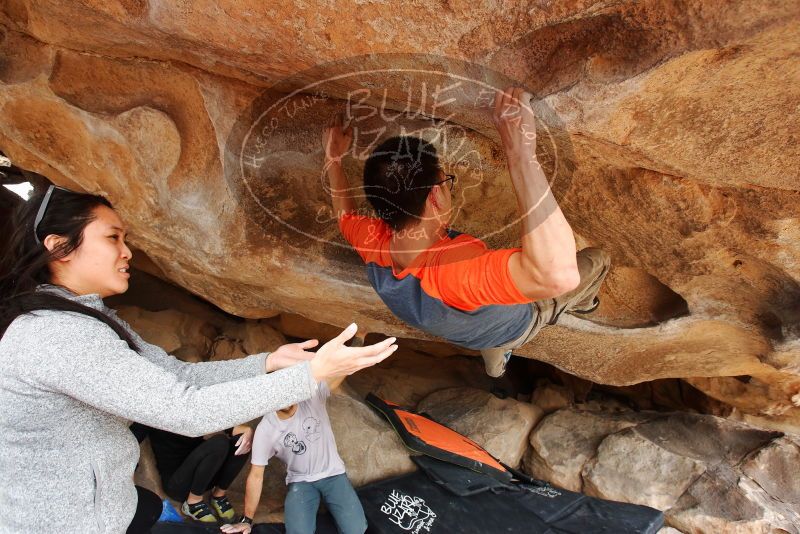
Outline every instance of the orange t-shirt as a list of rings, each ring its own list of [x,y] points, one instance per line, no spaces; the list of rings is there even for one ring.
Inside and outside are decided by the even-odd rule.
[[[393,264],[389,250],[392,231],[382,220],[346,213],[339,221],[340,230],[345,238],[354,248],[366,263],[374,263],[382,267],[391,267],[395,277],[401,279],[409,275],[417,278],[426,294],[460,310],[470,311],[488,304],[521,304],[533,301],[521,293],[511,278],[508,265],[511,255],[520,252],[521,248],[490,250],[481,240],[466,234],[449,235],[418,255],[408,267],[399,271]]]

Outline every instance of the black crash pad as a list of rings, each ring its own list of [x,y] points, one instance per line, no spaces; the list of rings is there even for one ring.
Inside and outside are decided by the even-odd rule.
[[[368,532],[375,534],[441,534],[457,532],[463,534],[516,533],[539,534],[654,534],[664,525],[662,512],[648,507],[599,499],[545,485],[518,483],[507,489],[493,487],[472,496],[459,496],[447,489],[450,482],[434,481],[421,470],[407,475],[371,484],[357,490],[370,526]],[[476,473],[462,467],[452,466],[460,469],[474,486]]]
[[[221,534],[219,526],[207,525],[185,522],[181,523],[159,522],[151,530],[151,534]],[[332,517],[329,514],[323,513],[317,515],[317,527],[316,532],[319,534],[339,534]],[[285,528],[283,524],[268,524],[263,523],[254,525],[252,534],[285,534]]]

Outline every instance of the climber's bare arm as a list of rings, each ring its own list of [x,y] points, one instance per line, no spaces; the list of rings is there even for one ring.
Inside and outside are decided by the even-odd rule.
[[[342,164],[342,159],[349,149],[352,141],[352,129],[344,127],[342,114],[338,112],[329,125],[323,131],[323,144],[325,155],[324,167],[329,180],[334,215],[338,218],[345,214],[355,210],[355,202],[352,196],[353,192],[345,174]]]
[[[576,259],[575,240],[570,226],[555,199],[540,165],[536,158],[536,138],[535,117],[530,104],[531,95],[520,88],[509,88],[496,94],[493,118],[506,153],[510,174],[522,220],[522,252],[512,255],[509,261],[510,275],[522,293],[532,299],[551,298],[576,288],[580,280]]]

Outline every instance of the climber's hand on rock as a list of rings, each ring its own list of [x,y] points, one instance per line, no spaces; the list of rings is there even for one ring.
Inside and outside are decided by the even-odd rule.
[[[394,344],[397,338],[391,337],[378,343],[361,347],[349,347],[345,345],[357,332],[356,324],[351,324],[338,336],[324,345],[317,351],[316,356],[311,362],[311,370],[315,380],[319,381],[341,376],[350,375],[362,369],[376,364],[383,360],[393,353],[398,347]]]
[[[271,372],[306,361],[312,360],[316,354],[306,350],[316,347],[319,343],[317,339],[313,339],[298,343],[292,343],[283,345],[268,355],[266,362],[266,372]]]
[[[501,141],[505,149],[507,157],[521,156],[526,157],[535,157],[536,139],[536,132],[535,117],[531,105],[532,95],[521,88],[510,87],[502,91],[497,91],[495,98],[495,105],[493,113],[493,121],[500,135]]]
[[[323,146],[325,150],[325,159],[326,164],[333,162],[341,162],[342,157],[346,154],[350,147],[353,135],[352,127],[344,127],[344,117],[342,112],[338,112],[326,127],[323,132]]]

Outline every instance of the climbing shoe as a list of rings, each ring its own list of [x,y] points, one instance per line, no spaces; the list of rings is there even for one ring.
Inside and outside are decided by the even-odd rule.
[[[231,522],[234,520],[235,514],[234,508],[226,496],[223,496],[218,498],[212,496],[211,501],[211,506],[219,518],[225,522]]]
[[[491,377],[496,378],[503,376],[506,370],[506,367],[511,357],[512,353],[511,349],[493,348],[491,349],[485,349],[481,350],[481,354],[484,360],[485,368],[486,373]]]
[[[181,508],[183,514],[197,521],[205,523],[217,523],[216,518],[209,507],[205,502],[190,504],[188,502],[184,501]]]

